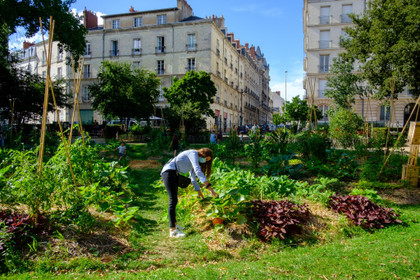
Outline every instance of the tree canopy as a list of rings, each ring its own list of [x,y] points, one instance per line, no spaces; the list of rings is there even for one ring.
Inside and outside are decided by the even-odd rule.
[[[354,60],[343,56],[339,56],[338,58],[334,58],[333,63],[330,70],[331,74],[327,78],[327,88],[325,91],[325,96],[333,99],[336,105],[339,107],[347,109],[351,109],[352,105],[355,101],[355,96],[363,94],[363,88],[360,84],[360,74],[354,73]]]
[[[50,15],[55,20],[54,33],[54,40],[59,41],[66,51],[69,51],[77,57],[84,52],[86,44],[85,40],[85,36],[87,32],[86,28],[81,24],[79,19],[70,12],[70,6],[76,0],[27,0],[23,1],[15,0],[2,0],[0,3],[0,20],[1,24],[0,29],[0,52],[1,58],[7,57],[8,45],[7,47],[8,36],[16,32],[16,27],[21,27],[25,28],[27,37],[31,37],[40,30],[39,17],[42,21],[44,30],[48,31],[50,24]]]
[[[157,98],[159,94],[158,88],[160,84],[160,80],[156,76],[156,74],[144,69],[132,69],[132,65],[128,63],[121,63],[117,62],[103,61],[98,76],[98,81],[89,87],[89,91],[93,99],[92,106],[95,110],[99,110],[105,117],[118,117],[122,121],[131,118],[139,119],[151,117],[154,111],[154,106],[157,102]]]
[[[11,119],[12,113],[17,124],[23,124],[30,120],[35,120],[42,116],[45,90],[45,80],[39,76],[13,68],[10,69],[0,64],[0,88],[1,96],[0,100],[1,118]],[[67,101],[69,97],[66,93],[62,85],[62,80],[53,82],[54,93],[58,107],[65,107],[69,105]],[[50,93],[48,107],[49,111],[54,111],[55,109],[52,96]]]
[[[402,92],[404,87],[408,87],[411,93],[416,96],[420,95],[420,20],[420,6],[418,0],[373,0],[368,2],[368,9],[360,16],[352,15],[354,26],[346,28],[349,38],[342,43],[347,51],[347,55],[356,59],[361,63],[360,68],[363,74],[363,78],[368,81],[373,93],[379,98],[390,96],[391,83],[395,83],[395,93]]]
[[[210,106],[213,102],[213,99],[216,94],[217,90],[211,78],[209,73],[202,71],[197,72],[195,71],[189,71],[182,79],[174,78],[172,86],[169,88],[164,88],[165,93],[165,97],[170,104],[172,113],[170,114],[179,121],[183,115],[187,131],[191,131],[194,127],[200,127],[195,124],[200,123],[205,124],[203,116],[210,116],[214,117],[214,113]],[[188,126],[188,123],[196,125],[192,126]]]

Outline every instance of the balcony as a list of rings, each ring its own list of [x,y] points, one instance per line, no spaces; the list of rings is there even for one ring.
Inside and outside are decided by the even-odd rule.
[[[92,76],[91,72],[89,71],[85,72],[83,72],[83,78],[87,79],[85,78],[91,78]]]
[[[86,51],[84,54],[85,57],[91,57],[91,51]],[[58,60],[62,60],[62,56],[60,57],[59,55]]]
[[[197,44],[186,44],[186,50],[189,51],[196,51],[197,49]]]
[[[329,73],[329,66],[328,64],[326,65],[321,65],[317,66],[319,67],[319,73]]]
[[[142,49],[140,48],[133,48],[132,51],[132,56],[136,56],[141,55],[142,51]]]
[[[348,14],[343,14],[339,17],[341,18],[341,23],[351,23],[352,21],[352,20]]]
[[[330,24],[331,22],[331,16],[320,16],[319,19],[319,24]]]
[[[320,40],[319,43],[319,48],[322,49],[327,49],[331,48],[331,42],[333,41],[329,40]]]
[[[155,52],[158,54],[159,53],[165,53],[165,48],[167,47],[163,46],[159,46],[155,48]]]
[[[115,57],[119,55],[119,50],[110,50],[110,57]]]
[[[157,69],[157,75],[164,75],[164,69]]]

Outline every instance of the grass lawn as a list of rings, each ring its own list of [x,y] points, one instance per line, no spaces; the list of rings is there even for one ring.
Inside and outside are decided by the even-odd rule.
[[[420,277],[420,205],[398,205],[391,202],[389,206],[400,211],[405,224],[376,231],[372,233],[359,229],[348,232],[343,232],[327,242],[315,242],[307,246],[291,244],[284,242],[263,243],[255,237],[245,237],[246,245],[236,248],[211,248],[207,245],[214,239],[219,238],[221,234],[211,233],[205,236],[199,230],[192,227],[192,222],[184,221],[188,235],[185,239],[169,239],[168,234],[168,224],[166,213],[168,201],[167,194],[152,187],[151,183],[160,178],[159,174],[161,167],[152,161],[145,162],[145,146],[129,144],[128,157],[135,162],[130,163],[132,181],[138,185],[135,191],[137,198],[134,205],[141,207],[132,228],[127,228],[115,233],[122,241],[118,251],[113,254],[94,252],[88,256],[73,256],[66,251],[67,242],[50,251],[46,250],[37,254],[30,273],[16,274],[1,277],[0,279],[82,279],[415,279]],[[73,240],[77,237],[66,237]],[[222,244],[224,240],[216,240]]]

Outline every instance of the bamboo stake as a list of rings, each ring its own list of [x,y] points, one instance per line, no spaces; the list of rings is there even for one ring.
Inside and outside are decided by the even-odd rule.
[[[409,120],[410,120],[417,106],[417,115],[420,108],[419,106],[420,102],[420,97],[418,97],[414,107],[408,119]],[[399,143],[400,138],[402,137],[403,133],[404,132],[406,128],[409,123],[409,121],[407,121],[402,130],[400,135],[399,136],[396,141],[396,143]],[[384,163],[378,175],[380,175],[382,173],[383,169],[387,163],[392,153],[389,153],[389,154]]]
[[[395,85],[395,81],[393,77],[390,82],[391,90],[391,108],[390,119],[388,125],[387,135],[385,149],[385,155],[388,153],[389,149],[388,150],[388,145],[390,133],[390,131],[392,123],[393,118],[392,120],[393,113],[392,115],[394,108],[394,100],[393,100]]]
[[[81,122],[79,105],[79,101],[78,100],[80,91],[81,79],[83,73],[84,57],[82,61],[82,62],[79,66],[77,72],[78,76],[76,80],[75,73],[75,69],[73,55],[72,58],[73,78],[75,90],[74,104],[72,116],[71,123],[69,138],[68,143],[69,141],[69,145],[71,145],[72,139],[72,133],[73,129],[76,110],[78,111],[79,122],[80,122],[79,126],[79,130],[82,136],[83,144],[85,144],[85,142],[83,130]]]
[[[47,117],[48,109],[48,101],[49,87],[48,82],[49,84],[49,79],[46,80],[44,98],[43,111],[41,131],[40,147],[39,154],[38,171],[40,178],[42,174],[43,159],[45,144],[45,134]],[[45,41],[42,22],[41,18],[39,18],[43,43],[44,52],[46,60],[48,60],[49,53],[47,53],[47,50],[45,45]],[[51,15],[50,20],[49,35],[50,33],[48,44],[50,45],[52,41],[53,35],[53,31],[55,22],[53,20]],[[47,64],[47,77],[49,76],[50,72],[49,66]]]

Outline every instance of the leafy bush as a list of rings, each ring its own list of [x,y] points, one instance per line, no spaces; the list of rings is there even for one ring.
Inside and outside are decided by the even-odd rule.
[[[263,170],[266,174],[270,176],[285,175],[289,175],[293,176],[302,166],[301,164],[290,165],[289,163],[295,155],[296,154],[283,154],[285,155],[280,154],[282,155],[271,157],[269,160],[267,165],[263,166]]]
[[[354,188],[350,193],[350,195],[357,195],[365,197],[371,201],[377,203],[382,201],[382,199],[375,190],[371,189],[366,189]]]
[[[382,207],[372,202],[365,197],[358,195],[347,195],[345,196],[333,196],[330,203],[330,206],[333,211],[343,214],[349,219],[352,220],[354,224],[362,227],[366,229],[383,228],[390,225],[400,223],[402,222],[396,218],[400,216],[391,209]]]
[[[296,196],[301,196],[306,198],[310,200],[319,202],[325,205],[327,205],[331,197],[335,193],[331,189],[335,187],[339,182],[338,178],[334,178],[320,177],[322,178],[317,178],[313,181],[318,182],[311,185],[297,188],[296,192]]]
[[[358,132],[360,128],[363,124],[363,119],[355,113],[345,109],[341,108],[331,113],[330,118],[330,127],[329,131],[332,138],[334,139],[344,148],[354,147],[358,139]]]
[[[328,158],[326,164],[318,160],[310,160],[306,161],[305,166],[314,176],[320,176],[340,178],[347,179],[353,179],[356,175],[359,169],[358,164],[356,160],[356,156],[344,151],[332,149],[327,151]]]
[[[286,236],[292,236],[292,235],[300,232],[300,225],[309,219],[309,211],[306,205],[299,206],[287,200],[279,201],[268,201],[254,200],[252,204],[251,212],[256,221],[259,225],[258,232],[258,236],[264,241],[269,241],[276,238],[285,239]]]
[[[327,150],[331,148],[331,143],[325,130],[317,130],[313,131],[306,131],[296,136],[298,152],[301,153],[303,158],[306,159],[318,160],[324,163],[327,159]]]
[[[383,182],[396,181],[400,180],[402,171],[402,166],[405,161],[405,158],[402,158],[400,155],[396,154],[391,155],[386,165],[384,166],[384,158],[382,153],[380,154],[376,153],[368,156],[366,161],[361,165],[361,170],[360,179],[368,181],[378,181]],[[385,167],[382,169],[383,166]]]
[[[65,213],[58,215],[65,222],[73,222],[73,219],[83,218],[89,206],[94,206],[101,211],[109,211],[118,217],[114,222],[118,225],[128,220],[137,208],[128,206],[133,195],[128,179],[126,168],[119,167],[116,162],[105,162],[99,158],[99,151],[97,146],[85,145],[79,140],[71,145],[70,154],[73,170],[77,185],[75,186],[68,166],[65,150],[63,144],[58,148],[57,153],[44,164],[42,176],[38,174],[38,159],[36,151],[12,151],[9,156],[0,166],[0,173],[4,174],[0,179],[0,203],[11,205],[27,205],[30,214],[44,214]],[[90,227],[88,225],[80,225]]]
[[[259,168],[259,164],[264,158],[264,140],[260,133],[258,128],[255,132],[250,132],[249,135],[250,139],[250,143],[245,144],[245,154],[247,157],[252,163],[255,168]]]

